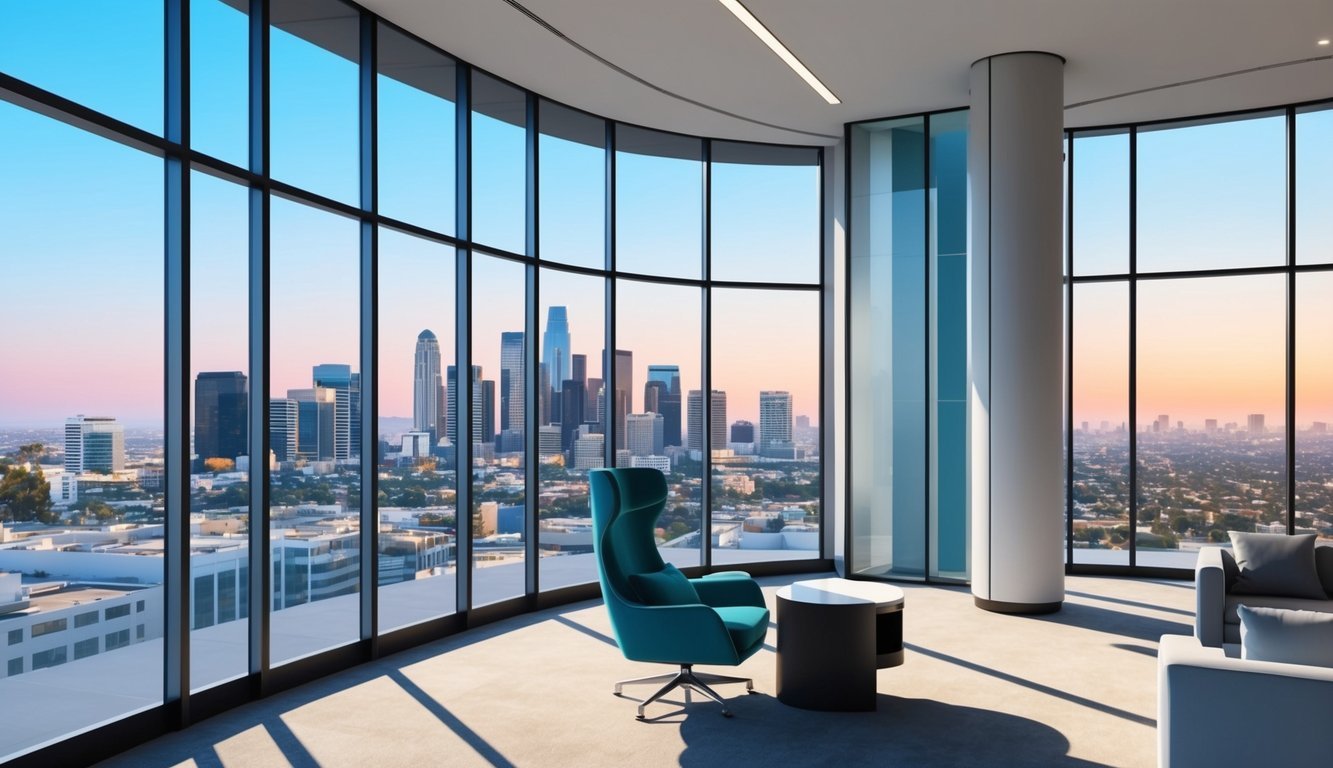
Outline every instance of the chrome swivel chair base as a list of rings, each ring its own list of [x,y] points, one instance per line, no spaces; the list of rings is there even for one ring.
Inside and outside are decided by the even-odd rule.
[[[645,707],[678,687],[698,692],[722,706],[722,714],[726,717],[732,717],[732,713],[727,706],[726,701],[707,684],[745,683],[747,692],[753,694],[754,688],[752,679],[693,672],[691,664],[682,664],[678,672],[620,681],[615,684],[615,694],[620,696],[624,685],[639,684],[666,683],[637,707],[637,719],[645,720]]]

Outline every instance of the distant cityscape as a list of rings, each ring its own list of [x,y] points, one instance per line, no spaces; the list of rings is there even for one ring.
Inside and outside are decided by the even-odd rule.
[[[538,531],[527,531],[525,472],[526,337],[522,331],[501,333],[499,381],[471,367],[472,509],[474,605],[523,595],[527,537],[536,534],[544,589],[595,581],[586,471],[613,461],[616,466],[659,468],[667,477],[671,496],[657,530],[664,557],[683,566],[699,562],[701,546],[713,548],[715,562],[817,557],[820,483],[819,428],[797,414],[789,390],[758,391],[758,421],[728,421],[728,392],[709,393],[712,527],[703,531],[703,391],[684,390],[678,364],[653,363],[636,370],[633,350],[602,351],[603,371],[615,364],[615,391],[589,372],[587,355],[572,353],[568,308],[552,305],[545,321],[537,379]],[[111,414],[78,414],[49,429],[0,430],[0,459],[7,483],[28,491],[0,497],[0,615],[11,629],[7,677],[161,638],[164,522],[163,439],[162,431],[127,428]],[[269,502],[275,662],[343,643],[358,609],[346,599],[361,589],[360,546],[362,379],[347,363],[313,364],[309,384],[270,396]],[[457,366],[444,364],[438,337],[422,328],[414,347],[411,416],[381,416],[377,441],[378,577],[381,588],[418,597],[381,602],[381,627],[401,626],[438,615],[451,603],[456,571],[458,453]],[[209,662],[217,679],[244,671],[246,635],[232,628],[249,615],[249,381],[242,371],[200,371],[194,379],[190,514],[192,628],[231,644]],[[608,414],[617,426],[612,452],[604,447]],[[98,601],[97,619],[83,606]]]

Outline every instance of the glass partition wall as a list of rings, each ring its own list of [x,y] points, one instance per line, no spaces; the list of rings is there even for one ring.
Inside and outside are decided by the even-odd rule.
[[[1333,540],[1333,502],[1327,490],[1332,451],[1329,350],[1333,329],[1327,308],[1333,265],[1327,210],[1333,188],[1333,105],[1325,103],[1210,118],[1068,132],[1068,302],[1071,333],[1068,412],[1067,561],[1074,570],[1105,568],[1189,573],[1201,545],[1229,545],[1227,530],[1309,534]]]
[[[399,648],[540,605],[596,595],[587,473],[598,466],[653,467],[667,474],[669,498],[656,535],[664,558],[686,569],[748,567],[775,572],[828,565],[823,556],[822,149],[708,140],[615,123],[542,98],[481,71],[340,0],[164,0],[71,15],[42,3],[4,5],[0,21],[17,43],[0,52],[0,153],[8,180],[0,210],[5,252],[15,253],[0,317],[9,329],[0,350],[0,624],[7,648],[0,692],[24,704],[0,733],[0,758],[75,755],[82,762],[132,738]],[[115,21],[117,55],[98,29]]]
[[[965,581],[968,577],[966,380],[967,213],[966,167],[967,111],[956,111],[849,125],[849,262],[848,380],[850,521],[846,545],[850,574],[913,580]]]

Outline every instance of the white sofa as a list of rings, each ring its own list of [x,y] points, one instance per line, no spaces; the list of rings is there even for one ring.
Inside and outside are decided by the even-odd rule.
[[[1333,709],[1333,668],[1238,659],[1238,647],[1207,647],[1197,637],[1168,635],[1161,638],[1158,656],[1158,761],[1160,768],[1217,768],[1221,766],[1328,766],[1333,759],[1333,728],[1329,728],[1329,714]]]
[[[1229,592],[1229,583],[1238,569],[1230,551],[1223,547],[1202,547],[1197,560],[1195,581],[1196,595],[1195,636],[1204,646],[1219,647],[1240,644],[1240,630],[1237,606],[1262,607],[1333,612],[1333,599],[1318,600],[1259,595],[1236,595]],[[1333,546],[1317,546],[1315,550],[1317,571],[1325,591],[1333,596]]]

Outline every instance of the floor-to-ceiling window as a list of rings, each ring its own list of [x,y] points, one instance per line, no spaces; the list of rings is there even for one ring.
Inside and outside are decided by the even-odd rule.
[[[1227,530],[1333,535],[1333,511],[1320,479],[1329,462],[1326,350],[1330,337],[1326,285],[1333,270],[1319,200],[1327,198],[1329,107],[1319,104],[1210,119],[1070,132],[1069,295],[1071,339],[1069,422],[1068,560],[1071,564],[1189,569],[1202,545],[1228,543]]]
[[[382,652],[528,608],[538,591],[595,595],[587,472],[609,466],[657,468],[668,477],[669,498],[655,535],[663,558],[686,568],[823,557],[823,153],[819,148],[723,142],[619,124],[552,102],[472,67],[341,0],[164,0],[157,2],[7,4],[0,13],[0,114],[6,266],[0,363],[0,632],[7,651],[0,690],[23,705],[0,732],[0,758],[154,706],[209,709]]]

